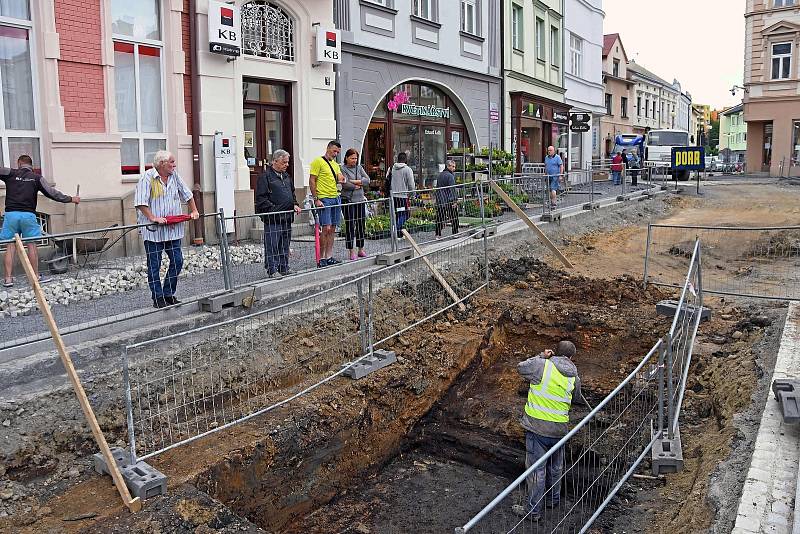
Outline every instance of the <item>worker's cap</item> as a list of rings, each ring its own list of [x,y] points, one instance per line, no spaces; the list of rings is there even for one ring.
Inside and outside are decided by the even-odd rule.
[[[563,340],[559,342],[557,346],[555,351],[557,356],[563,356],[571,358],[576,354],[576,348],[574,344],[570,341]]]

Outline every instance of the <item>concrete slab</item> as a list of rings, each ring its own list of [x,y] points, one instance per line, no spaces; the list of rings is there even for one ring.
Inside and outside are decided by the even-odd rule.
[[[397,361],[396,355],[394,351],[389,351],[380,349],[373,352],[373,354],[362,359],[358,363],[352,364],[344,364],[343,367],[347,367],[343,375],[351,378],[357,380],[362,378]]]
[[[396,252],[380,254],[376,259],[376,264],[381,265],[393,265],[413,258],[414,254],[413,249],[404,249]]]
[[[656,314],[670,317],[674,317],[678,309],[678,301],[674,300],[662,300],[656,304]],[[701,314],[700,322],[705,322],[711,320],[711,310],[706,307],[702,307],[700,314]],[[694,305],[686,303],[684,304],[682,313],[687,313],[694,314],[695,310]]]
[[[800,455],[800,425],[784,423],[780,405],[773,395],[768,395],[762,415],[753,455],[739,504],[736,521],[733,532],[790,532],[800,526],[795,510],[795,502],[800,489],[798,482]],[[795,302],[790,304],[772,380],[800,378],[800,303]]]

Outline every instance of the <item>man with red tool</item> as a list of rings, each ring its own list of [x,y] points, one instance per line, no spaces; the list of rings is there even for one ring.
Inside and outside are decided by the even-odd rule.
[[[188,217],[196,220],[199,216],[191,191],[182,180],[176,170],[175,157],[170,153],[161,149],[154,156],[153,167],[145,172],[138,182],[135,193],[135,205],[137,209],[137,222],[142,225],[141,231],[147,257],[148,281],[152,296],[154,308],[159,308],[180,303],[175,297],[178,277],[183,265],[181,242],[184,236],[186,215],[181,214],[182,209],[181,202],[188,203],[191,213]],[[162,253],[166,253],[169,260],[169,266],[163,284],[160,278],[160,272]]]

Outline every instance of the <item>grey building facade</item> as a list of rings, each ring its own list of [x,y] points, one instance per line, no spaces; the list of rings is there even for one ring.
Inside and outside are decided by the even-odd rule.
[[[490,139],[490,108],[501,106],[502,100],[499,67],[499,0],[421,0],[413,2],[394,0],[335,0],[334,19],[342,34],[342,63],[337,71],[336,104],[337,133],[344,149],[353,147],[360,151],[362,164],[373,178],[382,178],[399,152],[406,152],[419,185],[431,185],[445,162],[448,150],[456,148],[488,146]],[[496,145],[500,143],[499,128],[492,142]]]

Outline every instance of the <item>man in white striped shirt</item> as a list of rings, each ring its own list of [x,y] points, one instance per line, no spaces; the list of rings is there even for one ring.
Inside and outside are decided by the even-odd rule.
[[[148,282],[152,295],[154,307],[159,308],[180,303],[175,297],[177,280],[183,265],[181,244],[185,231],[185,222],[167,224],[166,217],[182,214],[182,203],[188,203],[192,219],[197,219],[199,216],[192,193],[182,180],[176,170],[175,158],[170,152],[162,150],[155,154],[152,168],[144,172],[137,185],[135,193],[135,202],[138,224],[147,225],[140,228],[143,238],[147,258]],[[160,278],[162,251],[168,255],[169,265],[163,284]]]

